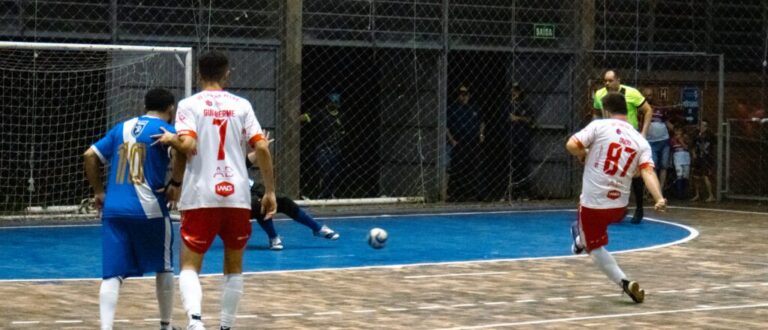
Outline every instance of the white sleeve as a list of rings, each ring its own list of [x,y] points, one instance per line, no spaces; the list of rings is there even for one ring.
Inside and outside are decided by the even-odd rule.
[[[243,127],[246,133],[245,137],[250,145],[253,145],[260,140],[264,139],[264,134],[262,128],[255,115],[253,109],[249,104],[246,110],[245,122]]]
[[[638,156],[638,168],[643,169],[649,167],[655,167],[652,156],[652,151],[650,146],[647,142],[643,140],[644,143],[641,145]]]
[[[598,121],[593,121],[586,127],[572,136],[580,143],[583,148],[587,148],[593,143],[596,129],[597,125],[595,123]]]
[[[190,136],[197,139],[197,120],[194,112],[191,108],[189,102],[180,102],[177,111],[175,121],[175,128],[179,136]]]

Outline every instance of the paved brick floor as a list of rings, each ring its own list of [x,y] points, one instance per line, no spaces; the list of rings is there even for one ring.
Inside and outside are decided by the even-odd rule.
[[[245,292],[237,325],[241,329],[365,329],[520,328],[538,329],[583,328],[612,329],[618,328],[691,329],[767,329],[768,322],[768,213],[732,212],[672,208],[668,213],[648,215],[689,225],[701,231],[699,237],[685,244],[652,250],[617,254],[617,260],[628,275],[640,282],[647,292],[646,303],[636,305],[597,270],[587,256],[542,260],[471,263],[405,267],[256,274],[247,275]],[[98,329],[98,281],[63,281],[46,283],[0,282],[0,329]],[[117,317],[116,329],[157,329],[154,280],[127,280],[122,289]],[[217,327],[220,276],[203,278],[205,316],[210,329]],[[180,301],[177,296],[175,315],[177,325],[186,325]]]

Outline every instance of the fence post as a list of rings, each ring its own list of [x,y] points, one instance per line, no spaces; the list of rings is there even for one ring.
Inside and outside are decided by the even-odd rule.
[[[276,114],[275,157],[276,188],[281,194],[295,198],[299,196],[300,188],[300,124],[298,120],[301,110],[302,50],[302,0],[285,0],[283,8],[283,22],[281,39],[282,43],[280,55],[278,92],[278,113]]]

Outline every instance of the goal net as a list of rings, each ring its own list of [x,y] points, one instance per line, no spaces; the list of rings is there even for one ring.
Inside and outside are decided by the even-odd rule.
[[[82,155],[85,150],[107,132],[110,127],[120,121],[143,113],[143,96],[148,89],[158,87],[169,89],[179,98],[191,94],[192,50],[189,48],[1,42],[0,47],[0,105],[2,112],[0,123],[0,187],[0,215],[13,215],[46,212],[60,213],[76,211],[79,204],[91,194],[83,174]]]

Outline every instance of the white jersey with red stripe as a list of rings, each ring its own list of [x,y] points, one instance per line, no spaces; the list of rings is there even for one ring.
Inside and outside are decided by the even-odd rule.
[[[193,155],[189,156],[184,175],[181,197],[178,206],[180,210],[219,207],[241,208],[250,209],[251,201],[248,176],[245,159],[247,144],[252,144],[264,138],[263,132],[250,103],[245,99],[224,91],[202,91],[179,102],[174,126],[180,136],[189,136],[196,139],[196,149]]]
[[[585,128],[573,136],[583,147],[589,149],[586,157],[580,201],[581,205],[595,209],[623,208],[627,206],[630,193],[631,181],[638,170],[654,166],[650,146],[644,137],[625,121],[617,119],[602,119],[593,121]]]

